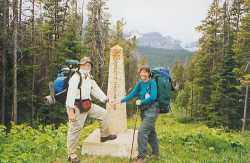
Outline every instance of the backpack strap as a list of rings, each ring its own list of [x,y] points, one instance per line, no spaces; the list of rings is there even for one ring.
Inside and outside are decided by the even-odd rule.
[[[147,91],[148,91],[150,92],[146,92],[150,94],[151,92],[151,82],[150,80],[149,88],[148,86]],[[139,88],[138,92],[140,92],[141,88],[141,86],[142,82],[139,82]],[[149,79],[151,80],[153,79]],[[157,86],[158,86],[158,85],[157,84]],[[158,89],[158,88],[157,87],[157,89]]]
[[[141,90],[141,85],[142,81],[137,81],[139,82],[138,85],[139,89],[138,90],[139,93]]]
[[[175,91],[175,87],[174,87],[172,78],[170,77],[169,76],[169,80],[171,87],[171,91]]]
[[[157,87],[157,100],[159,97],[159,88],[158,81],[158,77],[155,77],[155,79]]]
[[[77,73],[78,74],[80,79],[79,78],[78,88],[80,91],[80,100],[82,100],[82,90],[81,92],[82,79],[81,73],[79,72],[79,68],[75,73]]]
[[[81,73],[77,70],[76,72],[79,76],[80,77],[78,85],[78,89],[82,88],[81,87],[82,81]]]
[[[150,79],[149,87],[147,89],[147,93],[151,94],[151,85],[152,79]]]

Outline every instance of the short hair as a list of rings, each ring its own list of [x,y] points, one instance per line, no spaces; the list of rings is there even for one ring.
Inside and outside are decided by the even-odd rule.
[[[145,65],[141,66],[138,70],[138,73],[142,73],[140,72],[143,71],[143,70],[147,72],[147,74],[148,72],[150,76],[151,74],[151,70],[149,66]]]

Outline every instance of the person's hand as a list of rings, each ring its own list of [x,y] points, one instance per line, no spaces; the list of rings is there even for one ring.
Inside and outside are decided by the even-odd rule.
[[[68,117],[69,121],[71,121],[71,122],[76,120],[76,116],[75,111],[72,107],[70,110],[69,108]]]
[[[141,105],[141,100],[136,100],[136,104],[137,106]]]
[[[112,105],[113,98],[107,96],[107,99],[106,104],[111,105]]]
[[[108,96],[107,96],[104,102],[105,103],[111,103],[109,102],[113,100]]]
[[[121,103],[121,99],[113,99],[113,101],[112,99],[110,103],[113,105],[120,104]]]

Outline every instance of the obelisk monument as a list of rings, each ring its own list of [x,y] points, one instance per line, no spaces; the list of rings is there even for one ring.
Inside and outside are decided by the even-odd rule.
[[[125,90],[125,79],[124,62],[123,49],[119,46],[117,45],[112,48],[111,49],[111,53],[109,67],[109,68],[108,88],[107,93],[108,97],[115,99],[122,97],[126,95]],[[115,134],[119,133],[124,132],[127,130],[127,123],[126,108],[126,104],[122,104],[112,105],[107,104],[106,108],[107,108],[109,120],[110,122],[110,131]]]
[[[112,134],[117,134],[117,139],[103,143],[100,142],[100,131],[101,130],[97,129],[90,134],[86,139],[83,144],[82,149],[82,154],[94,155],[105,156],[126,157],[130,157],[131,147],[132,147],[133,129],[127,129],[127,123],[126,104],[121,104],[113,105],[107,104],[106,108],[108,113],[109,124],[109,128]],[[125,89],[125,78],[124,61],[123,48],[118,45],[111,48],[109,68],[108,85],[107,95],[114,99],[122,97],[126,94]],[[132,157],[135,157],[137,154],[137,131],[135,137],[133,148]]]

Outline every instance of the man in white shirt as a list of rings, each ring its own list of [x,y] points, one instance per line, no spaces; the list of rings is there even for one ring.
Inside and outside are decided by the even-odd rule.
[[[74,74],[69,81],[69,83],[66,101],[66,105],[69,121],[69,126],[67,140],[68,156],[68,160],[74,163],[78,163],[81,161],[77,158],[76,151],[77,147],[77,143],[79,139],[80,131],[83,126],[87,116],[94,118],[99,120],[101,125],[101,136],[100,141],[103,142],[110,140],[116,139],[116,135],[112,135],[109,131],[108,126],[107,111],[103,108],[95,104],[87,105],[90,106],[89,110],[81,112],[82,107],[79,107],[76,102],[81,103],[82,101],[91,100],[91,95],[98,99],[102,102],[105,103],[109,101],[109,98],[105,94],[99,87],[96,82],[92,77],[90,73],[93,64],[88,56],[81,59],[79,66],[80,66],[79,73]],[[80,80],[80,75],[82,79],[81,81],[80,90],[78,87]]]

